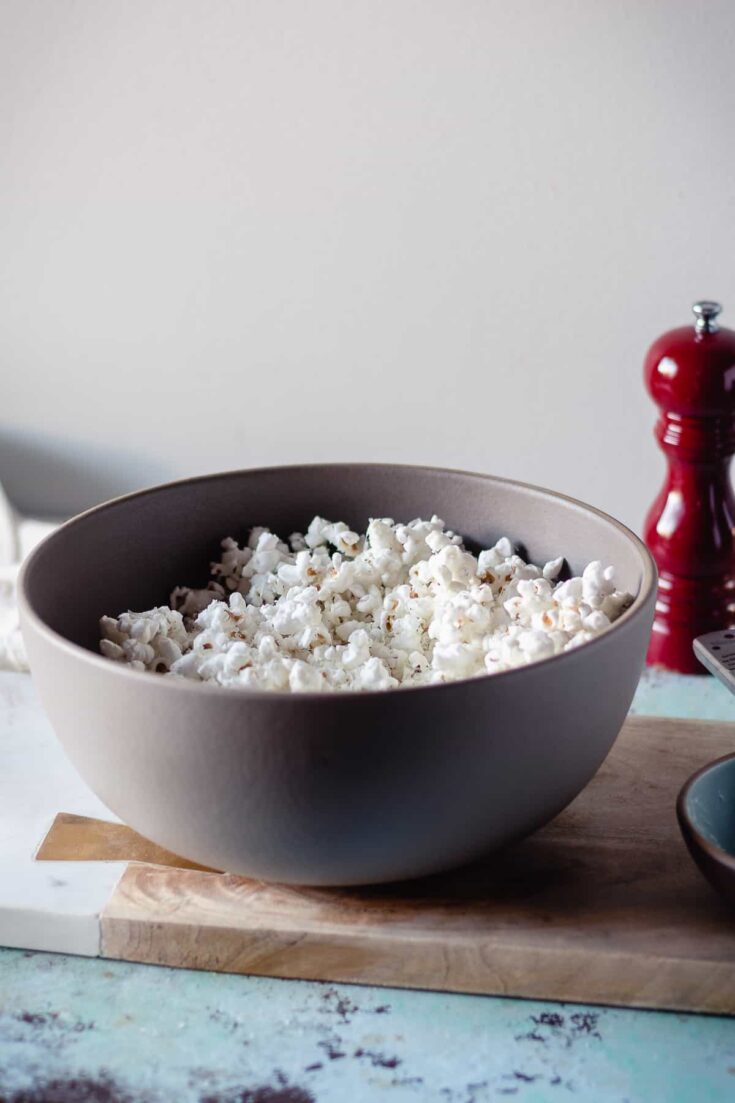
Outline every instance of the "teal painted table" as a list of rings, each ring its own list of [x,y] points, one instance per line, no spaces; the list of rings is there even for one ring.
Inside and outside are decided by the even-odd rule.
[[[198,973],[38,953],[0,950],[0,1103],[314,1103],[355,1103],[384,1099],[391,1103],[478,1103],[505,1099],[528,1103],[578,1099],[598,1103],[732,1103],[735,1099],[735,1020],[516,1000],[365,988]],[[682,678],[648,671],[637,691],[634,712],[735,721],[735,700],[711,678]]]

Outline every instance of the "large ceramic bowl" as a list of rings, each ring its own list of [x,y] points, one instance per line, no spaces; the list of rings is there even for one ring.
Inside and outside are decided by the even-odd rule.
[[[20,580],[21,614],[32,670],[51,722],[80,775],[112,810],[144,836],[200,864],[255,877],[303,884],[353,884],[414,877],[462,863],[534,830],[562,810],[595,774],[620,730],[641,670],[652,621],[656,582],[655,566],[645,547],[628,529],[597,510],[552,492],[488,476],[430,468],[356,464],[246,470],[177,482],[117,499],[76,517],[45,540],[27,561]],[[620,584],[636,595],[633,605],[605,634],[571,652],[511,672],[445,685],[380,692],[304,695],[229,689],[137,672],[98,655],[99,616],[164,603],[173,584],[204,584],[203,572],[225,534],[241,538],[252,524],[266,524],[283,535],[304,526],[315,513],[363,528],[371,515],[405,520],[436,513],[466,538],[488,547],[503,533],[522,543],[535,563],[564,553],[575,571],[594,558],[616,565]]]

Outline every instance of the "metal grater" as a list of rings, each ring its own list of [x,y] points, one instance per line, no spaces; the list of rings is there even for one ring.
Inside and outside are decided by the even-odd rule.
[[[735,693],[735,630],[724,629],[719,631],[708,633],[697,638],[693,641],[693,649],[698,660],[728,688],[731,692]]]

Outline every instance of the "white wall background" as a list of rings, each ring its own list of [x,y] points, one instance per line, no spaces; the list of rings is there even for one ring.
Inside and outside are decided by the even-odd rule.
[[[55,511],[170,476],[265,463],[351,458],[423,462],[485,470],[551,486],[591,501],[638,528],[663,469],[651,433],[655,413],[641,385],[641,361],[648,343],[662,330],[687,321],[693,298],[723,299],[735,327],[735,6],[728,0],[693,5],[689,0],[297,0],[0,0],[0,477],[25,509]]]

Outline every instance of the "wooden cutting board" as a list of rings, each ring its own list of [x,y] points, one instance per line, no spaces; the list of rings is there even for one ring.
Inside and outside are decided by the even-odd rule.
[[[57,860],[126,859],[130,861],[100,917],[100,955],[124,960],[240,973],[735,1014],[735,916],[712,891],[691,862],[676,825],[674,802],[681,784],[697,767],[735,749],[735,725],[630,717],[612,753],[594,780],[567,810],[538,834],[476,865],[422,881],[364,889],[302,889],[270,885],[187,865],[121,826],[77,817],[58,817],[36,857]]]

